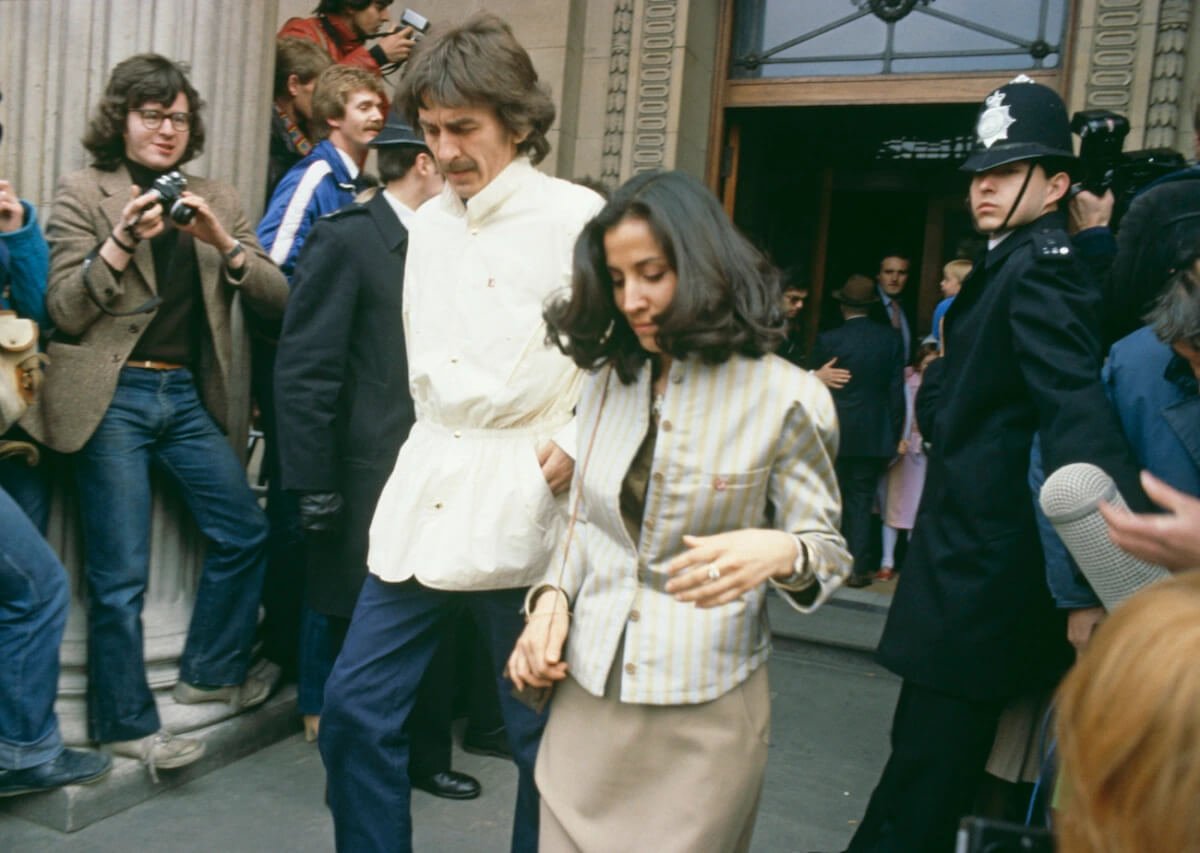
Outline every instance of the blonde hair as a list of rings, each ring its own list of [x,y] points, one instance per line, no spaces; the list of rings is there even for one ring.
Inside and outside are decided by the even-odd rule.
[[[947,277],[951,277],[957,280],[961,284],[972,270],[972,262],[962,259],[956,259],[945,264],[943,268],[943,274]]]
[[[1200,842],[1200,812],[1194,806],[1200,798],[1200,572],[1175,577],[1136,594],[1103,624],[1059,690],[1056,727],[1061,759],[1061,775],[1066,795],[1056,828],[1061,853],[1123,853],[1195,850]]]

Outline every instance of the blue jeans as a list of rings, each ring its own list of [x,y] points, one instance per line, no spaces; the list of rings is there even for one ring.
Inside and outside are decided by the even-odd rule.
[[[180,679],[191,684],[213,686],[240,684],[246,677],[256,625],[264,571],[267,523],[246,481],[245,471],[200,401],[191,373],[185,369],[166,371],[123,368],[110,408],[75,459],[89,596],[89,731],[97,742],[133,739],[155,732],[161,725],[145,673],[141,612],[149,574],[151,506],[150,464],[164,471],[177,486],[208,546],[185,647],[180,662]]]
[[[50,511],[49,479],[47,468],[52,451],[41,446],[41,463],[37,466],[29,467],[22,457],[13,457],[0,460],[0,485],[33,522],[38,531],[45,533]],[[18,427],[13,427],[0,438],[6,440],[34,442],[32,438]]]
[[[63,748],[54,707],[58,684],[60,646],[67,618],[68,594],[66,570],[24,512],[5,491],[0,488],[0,770],[26,769],[54,759]]]
[[[327,772],[328,802],[334,817],[337,850],[345,852],[412,851],[411,788],[409,781],[410,739],[405,726],[415,704],[419,685],[436,652],[449,621],[464,608],[472,613],[490,650],[493,670],[500,692],[501,710],[519,774],[511,844],[513,853],[533,853],[537,850],[539,799],[532,774],[546,714],[539,715],[514,699],[502,669],[524,625],[520,612],[526,590],[512,589],[471,592],[448,592],[424,587],[414,580],[389,584],[370,574],[363,586],[341,654],[327,683],[318,743]]]

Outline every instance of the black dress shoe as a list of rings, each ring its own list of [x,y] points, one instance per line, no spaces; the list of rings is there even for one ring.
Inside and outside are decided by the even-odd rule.
[[[55,759],[36,766],[17,770],[0,770],[0,797],[5,797],[57,788],[69,784],[80,784],[92,782],[104,776],[111,768],[111,757],[101,752],[65,749]]]
[[[845,581],[844,585],[850,588],[863,588],[868,586],[872,583],[873,579],[871,576],[855,576],[853,575]]]
[[[502,726],[491,731],[483,732],[468,730],[463,733],[462,747],[464,751],[471,754],[511,759],[513,755],[509,746],[505,728]]]
[[[410,779],[412,787],[425,791],[437,797],[458,800],[467,800],[477,798],[481,792],[481,786],[478,780],[471,776],[457,771],[443,771],[428,776],[416,777]]]

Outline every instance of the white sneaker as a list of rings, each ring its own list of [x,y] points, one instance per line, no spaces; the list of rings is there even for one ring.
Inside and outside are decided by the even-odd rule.
[[[146,765],[152,778],[157,782],[157,769],[173,769],[183,767],[196,761],[202,757],[205,751],[205,743],[197,739],[177,737],[164,729],[138,739],[111,742],[106,745],[108,750],[113,754],[140,760]]]
[[[236,710],[244,710],[260,704],[267,699],[273,686],[272,681],[251,673],[241,684],[207,689],[194,686],[183,681],[178,681],[174,687],[172,693],[174,700],[181,704],[196,704],[208,702],[224,702]]]

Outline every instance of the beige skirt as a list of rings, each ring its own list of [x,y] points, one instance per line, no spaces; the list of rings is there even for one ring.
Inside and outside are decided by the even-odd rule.
[[[557,686],[538,754],[535,776],[541,797],[540,851],[546,853],[623,853],[645,850],[657,853],[703,853],[748,850],[765,773],[770,716],[767,666],[760,666],[745,682],[714,701],[695,705],[657,706],[619,703],[619,665],[614,665],[603,699],[591,695],[569,677]]]

